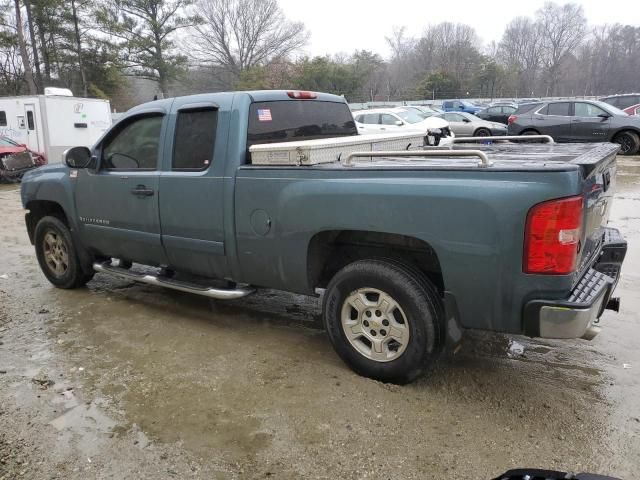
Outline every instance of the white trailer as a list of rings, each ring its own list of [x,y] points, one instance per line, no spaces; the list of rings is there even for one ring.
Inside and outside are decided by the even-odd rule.
[[[73,97],[70,90],[47,87],[44,95],[8,97],[0,97],[0,135],[8,137],[34,151],[43,154],[49,163],[58,163],[62,161],[62,154],[68,147],[81,146],[91,147],[112,123],[109,100]]]

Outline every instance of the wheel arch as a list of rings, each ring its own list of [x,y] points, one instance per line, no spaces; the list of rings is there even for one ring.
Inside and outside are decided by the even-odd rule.
[[[34,234],[37,223],[45,216],[53,216],[60,219],[68,228],[70,226],[67,214],[61,204],[57,202],[48,200],[32,200],[27,203],[25,207],[28,211],[25,217],[28,235],[32,244],[34,243]]]
[[[492,132],[491,129],[488,127],[482,126],[476,128],[473,133],[472,136],[478,136],[478,132],[483,131],[487,131],[491,136]]]
[[[369,258],[395,258],[414,266],[430,280],[436,288],[439,294],[443,297],[445,288],[442,270],[439,258],[435,250],[429,243],[415,237],[400,234],[360,230],[326,230],[317,233],[309,240],[307,251],[307,272],[309,285],[312,289],[319,288],[325,288],[331,279],[338,271],[351,262]]]
[[[611,134],[610,139],[612,140],[618,135],[622,133],[629,132],[635,133],[635,134],[640,136],[640,128],[636,128],[631,126],[624,126],[626,127],[621,127],[614,130]]]

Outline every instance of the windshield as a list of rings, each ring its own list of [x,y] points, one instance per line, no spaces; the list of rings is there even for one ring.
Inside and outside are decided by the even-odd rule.
[[[483,121],[482,119],[473,114],[468,113],[464,112],[461,112],[458,114],[462,115],[473,122],[482,121]]]
[[[7,137],[0,137],[0,146],[6,147],[9,146],[14,147],[20,145]]]
[[[401,118],[408,123],[413,124],[421,122],[425,119],[416,112],[412,110],[406,110],[398,110],[394,112]]]

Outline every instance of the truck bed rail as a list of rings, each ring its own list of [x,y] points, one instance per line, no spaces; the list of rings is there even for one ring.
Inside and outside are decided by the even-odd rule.
[[[478,167],[490,167],[492,163],[486,154],[479,150],[456,150],[434,149],[432,150],[412,150],[390,151],[368,151],[352,152],[348,154],[345,160],[340,162],[345,166],[353,166],[352,159],[355,157],[417,157],[415,158],[434,157],[440,159],[444,157],[475,157],[479,158]]]
[[[543,140],[547,143],[551,144],[555,143],[552,137],[548,135],[509,135],[505,136],[491,136],[469,137],[457,137],[450,140],[454,143],[461,143],[474,142],[489,141],[512,140]]]

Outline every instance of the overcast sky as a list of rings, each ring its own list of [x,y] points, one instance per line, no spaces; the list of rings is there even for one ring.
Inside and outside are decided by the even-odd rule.
[[[312,36],[305,52],[312,56],[344,52],[351,53],[356,49],[372,50],[386,57],[389,53],[384,37],[391,33],[393,26],[406,26],[409,34],[418,36],[426,25],[449,21],[469,24],[474,27],[484,43],[499,40],[507,23],[515,16],[531,16],[543,5],[544,0],[371,0],[316,0],[312,2],[305,0],[278,0],[288,19],[303,21]],[[583,7],[589,24],[622,23],[640,26],[640,0],[577,0]]]

